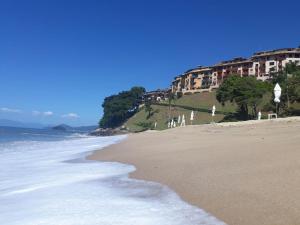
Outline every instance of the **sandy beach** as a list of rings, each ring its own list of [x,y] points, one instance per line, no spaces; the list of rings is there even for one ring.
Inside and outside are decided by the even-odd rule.
[[[203,209],[230,225],[300,225],[300,118],[290,118],[269,121],[249,121],[245,122],[183,127],[162,131],[152,131],[129,135],[125,141],[111,146],[103,150],[97,151],[87,158],[94,160],[109,161],[116,161],[135,165],[137,169],[131,176],[140,179],[158,182],[166,185],[175,191],[186,201]]]

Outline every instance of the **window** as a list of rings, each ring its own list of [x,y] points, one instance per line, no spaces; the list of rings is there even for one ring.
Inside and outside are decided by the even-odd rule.
[[[197,78],[198,76],[198,74],[194,73],[192,74],[192,78]]]
[[[269,65],[271,66],[275,65],[275,62],[270,62]]]

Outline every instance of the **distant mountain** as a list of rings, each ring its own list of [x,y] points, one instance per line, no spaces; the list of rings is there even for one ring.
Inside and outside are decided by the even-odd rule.
[[[62,124],[52,127],[53,130],[64,131],[73,131],[73,128],[72,127],[65,124]]]
[[[10,127],[25,128],[43,128],[46,126],[38,123],[29,123],[17,121],[5,119],[0,119],[0,126]]]
[[[98,128],[98,126],[83,126],[73,127],[66,124],[60,124],[56,126],[49,126],[37,123],[29,123],[11,120],[5,119],[0,119],[0,127],[6,127],[25,128],[45,129],[51,129],[59,131],[74,132],[89,132],[94,130]]]

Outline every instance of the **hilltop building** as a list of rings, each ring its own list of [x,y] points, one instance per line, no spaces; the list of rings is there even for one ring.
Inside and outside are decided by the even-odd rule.
[[[142,102],[149,101],[155,102],[159,102],[165,100],[167,100],[170,92],[172,91],[169,89],[156,89],[158,90],[146,92],[143,96],[142,98]]]
[[[199,66],[175,77],[171,86],[172,93],[182,92],[182,94],[209,91],[218,88],[225,78],[234,74],[243,77],[250,76],[254,76],[258,79],[263,81],[271,79],[272,73],[281,71],[287,63],[292,62],[298,63],[300,66],[300,48],[287,48],[283,49],[280,49],[269,51],[258,52],[253,54],[250,58],[243,58],[241,57],[226,61],[207,67]]]

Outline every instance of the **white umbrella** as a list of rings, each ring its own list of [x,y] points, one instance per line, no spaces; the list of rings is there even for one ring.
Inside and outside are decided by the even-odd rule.
[[[212,115],[214,118],[215,114],[216,108],[214,104],[212,108]]]
[[[194,112],[192,110],[190,117],[191,125],[194,119]]]
[[[260,110],[258,113],[258,120],[261,120],[261,115],[262,115]]]
[[[194,111],[191,112],[190,120],[194,120]]]
[[[276,104],[276,114],[278,114],[278,103],[280,103],[281,89],[281,88],[278,83],[275,85],[274,92],[274,97],[275,95],[274,100],[274,101]]]
[[[275,95],[274,101],[275,103],[279,103],[280,101],[281,92],[281,88],[278,83],[275,85],[274,92],[274,97]]]
[[[168,124],[168,128],[172,127],[171,126],[171,122],[169,120]]]
[[[171,128],[174,127],[174,119],[172,119],[171,124]]]
[[[182,117],[181,126],[185,126],[185,117],[183,113]]]
[[[181,116],[179,114],[178,119],[178,121],[177,121],[179,125],[181,122]]]

